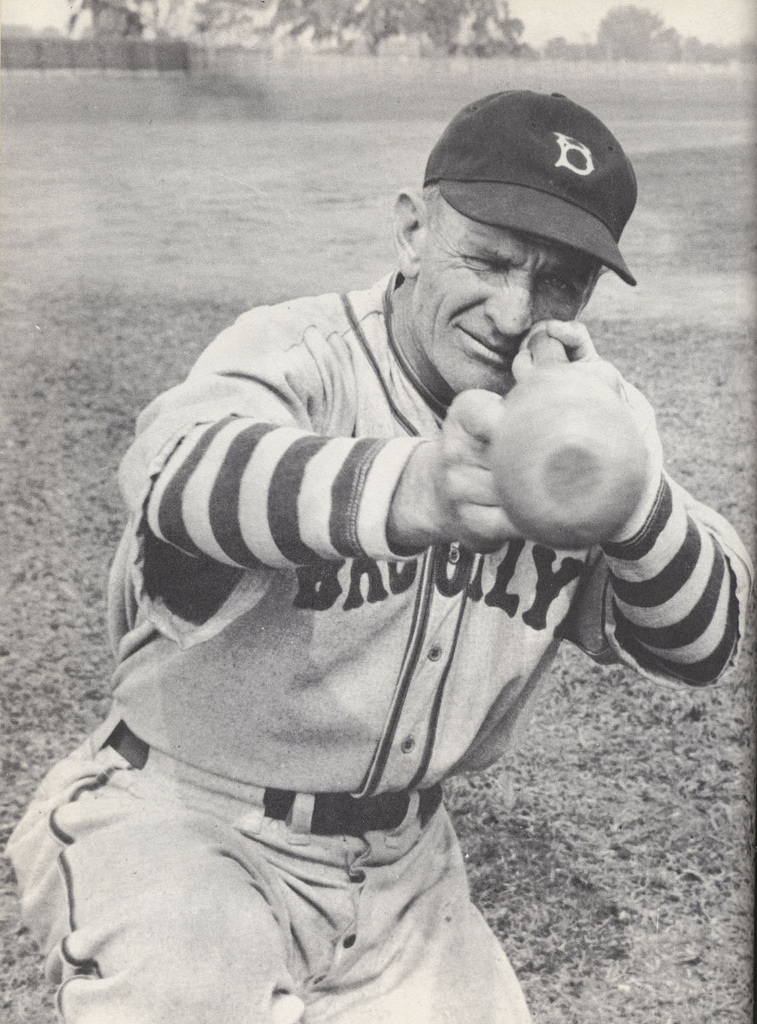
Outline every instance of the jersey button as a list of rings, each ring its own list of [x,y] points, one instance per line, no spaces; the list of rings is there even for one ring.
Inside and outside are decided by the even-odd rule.
[[[408,754],[414,750],[415,746],[415,740],[412,735],[406,737],[401,743],[401,749],[403,753]]]
[[[448,559],[449,563],[454,565],[458,563],[460,559],[460,551],[458,542],[453,542],[450,546],[448,555]]]
[[[427,655],[429,660],[433,662],[437,661],[441,658],[442,654],[442,647],[438,644],[434,644],[429,650]]]
[[[351,882],[358,883],[363,883],[366,879],[366,874],[364,870],[360,869],[354,869],[349,872],[349,878]]]
[[[344,948],[351,948],[355,944],[356,940],[356,934],[352,934],[348,935],[344,938],[342,943]]]

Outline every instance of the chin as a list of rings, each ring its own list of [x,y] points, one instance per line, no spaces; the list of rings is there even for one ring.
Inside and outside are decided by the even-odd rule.
[[[496,364],[492,361],[480,359],[467,361],[466,365],[447,368],[447,372],[441,371],[442,377],[455,394],[468,390],[487,390],[503,396],[513,389],[516,383],[512,373],[512,361]]]
[[[498,369],[491,368],[476,375],[477,379],[468,384],[468,388],[478,388],[491,391],[502,396],[506,395],[514,387],[516,382],[511,371],[510,367]]]

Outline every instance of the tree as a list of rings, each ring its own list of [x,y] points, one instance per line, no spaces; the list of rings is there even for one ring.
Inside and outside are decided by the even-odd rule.
[[[146,29],[157,38],[173,35],[186,15],[188,4],[187,0],[135,0],[135,5],[138,9]]]
[[[425,34],[437,48],[448,54],[462,53],[483,56],[518,53],[522,48],[520,40],[524,27],[520,20],[510,17],[507,0],[280,0],[271,25],[297,38],[308,32],[315,42],[331,40],[339,47],[343,45],[347,33],[362,37],[370,53],[377,53],[382,42],[392,37]]]
[[[655,59],[655,44],[663,29],[664,21],[651,11],[630,5],[611,9],[599,25],[597,40],[599,49],[605,58],[612,60],[646,61]]]
[[[499,55],[513,55],[519,52],[520,40],[524,30],[524,23],[519,19],[510,17],[509,4],[503,0],[479,0],[471,5],[473,17],[471,27],[472,39],[465,51],[476,56],[487,57]]]
[[[356,5],[354,0],[279,0],[270,28],[275,29],[280,28],[286,34],[298,39],[308,33],[314,42],[333,41],[338,48],[342,48],[344,31],[354,23]]]
[[[144,31],[144,25],[139,12],[137,4],[130,3],[126,0],[79,0],[78,6],[70,16],[68,26],[69,34],[73,31],[80,16],[88,11],[91,16],[93,35],[98,36],[141,36]]]
[[[671,27],[662,30],[652,39],[652,59],[667,62],[667,63],[680,61],[682,56],[683,42],[681,37],[677,30]]]
[[[72,32],[82,14],[89,12],[92,24],[92,31],[95,36],[140,36],[146,33],[157,38],[171,34],[187,7],[187,0],[79,0],[69,20],[68,31]]]
[[[194,29],[202,35],[222,35],[236,32],[243,34],[248,31],[253,32],[257,29],[257,22],[259,18],[259,8],[248,0],[203,0],[194,5]]]
[[[570,43],[563,37],[553,37],[545,44],[544,58],[563,61],[571,61],[594,60],[598,59],[597,46],[588,42],[576,43]]]
[[[525,25],[518,19],[510,17],[509,4],[504,0],[422,0],[415,5],[419,13],[417,30],[426,34],[436,48],[449,55],[460,54],[484,57],[518,54],[522,48],[520,41]]]
[[[376,55],[382,42],[394,36],[409,35],[415,34],[420,26],[420,4],[415,0],[369,0],[364,5],[356,4],[355,15],[351,23],[365,40],[369,53]],[[362,6],[362,10],[356,9]]]
[[[721,64],[726,63],[735,56],[734,49],[710,43],[704,44],[696,37],[689,37],[682,43],[682,59],[689,63],[702,63]]]

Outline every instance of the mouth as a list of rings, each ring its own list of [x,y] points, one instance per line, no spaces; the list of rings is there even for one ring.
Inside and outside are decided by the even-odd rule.
[[[465,328],[459,327],[461,332],[474,342],[473,354],[483,358],[488,362],[492,362],[501,367],[509,368],[519,349],[519,343],[509,341],[499,344]]]

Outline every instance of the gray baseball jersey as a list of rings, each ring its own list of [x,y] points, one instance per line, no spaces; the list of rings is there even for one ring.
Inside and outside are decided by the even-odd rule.
[[[395,344],[390,326],[394,277],[364,292],[307,298],[250,311],[206,349],[184,383],[155,400],[139,420],[138,435],[122,466],[121,485],[133,517],[114,567],[111,585],[111,631],[116,654],[115,703],[126,723],[151,746],[231,779],[309,792],[330,790],[366,794],[389,789],[427,787],[455,771],[484,767],[509,750],[537,698],[563,634],[571,635],[600,660],[618,659],[656,678],[703,684],[717,677],[733,658],[751,576],[746,554],[730,526],[662,474],[657,499],[644,529],[627,543],[582,551],[559,551],[516,538],[491,555],[475,555],[453,544],[410,557],[391,548],[385,530],[396,482],[415,446],[437,434],[444,411],[426,391]],[[652,410],[638,391],[626,384],[626,396],[643,432],[657,440]]]

